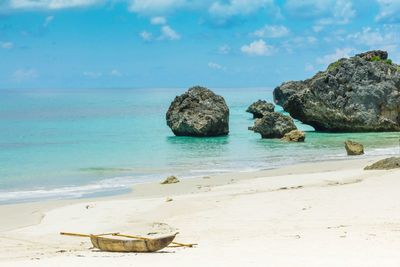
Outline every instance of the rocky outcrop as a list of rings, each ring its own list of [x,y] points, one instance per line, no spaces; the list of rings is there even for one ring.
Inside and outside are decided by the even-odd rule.
[[[347,155],[360,155],[364,154],[364,148],[362,144],[349,140],[348,139],[345,143],[345,148],[347,152]]]
[[[400,131],[400,66],[393,64],[387,57],[387,53],[383,51],[371,51],[346,59],[342,59],[329,65],[328,69],[318,73],[310,79],[303,81],[293,81],[284,83],[275,89],[273,93],[275,102],[283,107],[292,117],[312,126],[319,131],[346,132],[387,131]]]
[[[387,170],[391,169],[400,168],[400,157],[390,157],[392,158],[387,158],[374,163],[374,164],[368,166],[363,169],[365,170]]]
[[[285,134],[282,139],[283,141],[294,142],[304,142],[305,140],[305,133],[303,131],[297,130],[293,130],[288,133]]]
[[[206,88],[197,86],[189,89],[189,90],[180,96],[177,96],[171,104],[166,115],[167,124],[176,136],[194,136],[203,137],[227,135],[229,132],[229,110],[223,97],[215,94],[210,90]]]
[[[372,51],[368,51],[364,53],[357,54],[356,57],[359,57],[364,59],[368,61],[372,61],[376,59],[379,60],[387,60],[388,58],[388,53],[385,51],[378,50],[374,50]]]
[[[258,100],[252,104],[247,108],[246,112],[251,113],[253,114],[253,118],[262,118],[266,113],[270,112],[274,112],[275,107],[274,104],[268,102],[264,100]]]
[[[264,114],[263,118],[256,119],[253,127],[249,127],[248,129],[261,134],[262,138],[282,138],[285,134],[297,129],[293,121],[293,119],[288,116],[275,112],[271,112]]]

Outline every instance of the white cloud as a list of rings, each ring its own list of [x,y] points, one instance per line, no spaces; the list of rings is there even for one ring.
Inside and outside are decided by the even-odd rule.
[[[166,39],[169,40],[179,40],[181,38],[179,34],[173,29],[169,26],[167,25],[165,25],[161,27],[161,35],[159,39],[162,40]]]
[[[269,45],[266,44],[264,40],[260,39],[261,40],[254,41],[248,45],[245,45],[241,47],[241,51],[246,54],[248,55],[255,56],[267,56],[271,55],[275,52],[275,48],[273,46]]]
[[[288,53],[292,53],[297,49],[305,49],[303,48],[309,49],[314,45],[318,43],[318,39],[313,36],[295,36],[295,37],[285,40],[281,43],[281,47],[285,49]]]
[[[159,17],[155,17],[151,18],[150,22],[152,23],[150,24],[157,25],[164,25],[168,22],[167,21],[165,17],[163,17],[157,16]]]
[[[241,15],[248,15],[262,8],[273,5],[273,0],[230,0],[225,2],[221,1],[217,1],[211,4],[209,8],[209,13],[213,16],[222,19],[228,19],[231,17]]]
[[[309,19],[315,19],[315,24],[312,29],[316,32],[320,32],[326,25],[341,25],[350,23],[352,18],[354,18],[356,14],[351,0],[301,0],[303,1],[295,0],[288,0],[285,5],[285,8],[291,16]]]
[[[102,73],[101,72],[97,72],[87,71],[88,72],[83,72],[83,74],[84,76],[92,79],[96,79],[101,77],[102,75]]]
[[[313,36],[307,36],[306,39],[309,44],[313,44],[317,43],[318,39]]]
[[[44,27],[46,27],[54,20],[54,16],[47,16],[43,24]]]
[[[322,31],[324,27],[325,26],[319,25],[321,24],[317,24],[312,27],[313,31],[317,33]]]
[[[331,7],[334,2],[333,0],[300,0],[302,1],[296,0],[287,0],[285,6],[285,8],[291,16],[310,18],[314,18],[319,17],[328,13]]]
[[[9,0],[8,3],[9,8],[16,9],[57,9],[72,8],[89,6],[97,4],[104,2],[104,0]]]
[[[304,66],[306,67],[304,68],[306,72],[314,72],[315,71],[315,67],[310,63],[308,63]]]
[[[345,0],[339,0],[341,1],[336,1],[333,11],[333,17],[334,21],[331,23],[342,24],[346,24],[350,23],[352,18],[353,19],[356,15],[356,11],[353,7],[352,1]]]
[[[388,51],[390,57],[396,61],[400,61],[399,42],[400,30],[400,26],[396,25],[385,25],[379,28],[373,29],[369,27],[364,28],[359,32],[347,35],[346,40],[348,42],[352,42],[365,49],[379,49]]]
[[[218,49],[219,54],[223,54],[225,55],[230,53],[231,49],[229,45],[223,44],[225,45],[220,46]]]
[[[386,26],[381,29],[373,29],[369,27],[363,28],[362,31],[352,34],[348,34],[347,38],[356,42],[357,43],[365,45],[375,49],[382,48],[387,45],[397,44],[399,40],[400,32],[399,28],[395,27]]]
[[[130,11],[146,15],[163,14],[169,13],[175,9],[182,7],[186,5],[186,1],[184,0],[131,0],[129,7]]]
[[[355,53],[355,49],[353,48],[344,48],[342,49],[336,49],[334,53],[325,55],[325,56],[317,58],[316,62],[319,64],[322,64],[327,65],[336,61],[342,58],[348,58],[353,54]]]
[[[0,9],[22,10],[29,9],[53,10],[71,8],[87,7],[104,4],[105,5],[112,5],[115,3],[127,3],[129,11],[144,15],[162,15],[170,12],[178,8],[186,7],[190,8],[193,6],[201,6],[205,4],[204,1],[198,0],[108,0],[110,1],[104,0],[0,0]],[[208,3],[213,0],[207,0]]]
[[[289,29],[282,25],[266,25],[260,29],[255,31],[253,34],[254,35],[258,37],[277,38],[285,37],[286,36],[290,33]]]
[[[376,16],[376,20],[386,22],[396,22],[400,21],[400,1],[398,0],[377,0],[379,7],[380,10],[378,15]]]
[[[142,31],[140,34],[141,38],[145,41],[151,41],[153,38],[152,33],[146,31]]]
[[[213,62],[209,62],[208,65],[208,66],[210,69],[221,70],[225,70],[226,68],[217,63]]]
[[[332,14],[331,17],[324,18],[320,19],[317,23],[318,25],[343,24],[348,24],[351,20],[356,14],[356,12],[353,8],[352,3],[351,1],[339,0],[337,2],[336,0],[332,10]]]
[[[123,76],[121,72],[119,70],[115,69],[113,69],[112,71],[111,69],[110,75],[115,77],[119,77]]]
[[[14,44],[11,42],[0,42],[0,47],[4,49],[10,49],[14,47]]]
[[[36,70],[34,69],[17,69],[12,75],[12,79],[17,82],[22,82],[32,80],[37,78],[38,76],[38,74]]]
[[[158,37],[154,38],[152,33],[147,31],[142,31],[140,34],[143,40],[147,41],[158,40],[179,40],[181,37],[172,27],[167,24],[167,21],[165,17],[163,17],[157,16],[159,17],[153,17],[149,20],[151,24],[160,26],[160,34]]]

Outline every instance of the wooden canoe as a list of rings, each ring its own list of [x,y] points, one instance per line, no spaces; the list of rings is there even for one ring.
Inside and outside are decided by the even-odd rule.
[[[94,247],[99,249],[99,250],[111,252],[154,252],[162,249],[168,246],[175,238],[176,234],[171,235],[163,236],[157,238],[135,239],[130,239],[110,238],[101,236],[91,235],[90,236],[91,241]]]

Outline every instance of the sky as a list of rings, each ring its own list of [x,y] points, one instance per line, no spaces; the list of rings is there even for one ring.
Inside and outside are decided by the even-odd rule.
[[[23,88],[90,88],[187,87],[198,85],[229,88],[250,87],[275,87],[286,81],[305,79],[326,68],[328,64],[340,58],[373,49],[387,50],[393,62],[400,62],[400,0],[199,0],[0,0],[0,89]]]

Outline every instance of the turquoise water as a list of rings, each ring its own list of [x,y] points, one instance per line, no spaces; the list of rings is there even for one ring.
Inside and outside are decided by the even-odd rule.
[[[298,123],[298,127],[308,131],[306,143],[285,143],[278,140],[262,140],[259,135],[246,130],[253,122],[251,115],[245,112],[248,105],[258,99],[271,100],[272,90],[268,88],[244,88],[240,89],[214,89],[216,93],[224,96],[230,109],[230,135],[226,137],[206,138],[175,137],[165,123],[165,113],[170,103],[177,94],[183,93],[185,89],[118,89],[98,90],[94,89],[80,90],[0,90],[0,203],[27,201],[51,198],[72,198],[128,191],[132,184],[145,181],[158,180],[171,174],[183,177],[190,177],[232,171],[248,171],[273,168],[294,163],[346,158],[343,143],[348,138],[360,141],[366,146],[367,156],[398,154],[399,133],[330,134],[313,132],[312,128]]]

